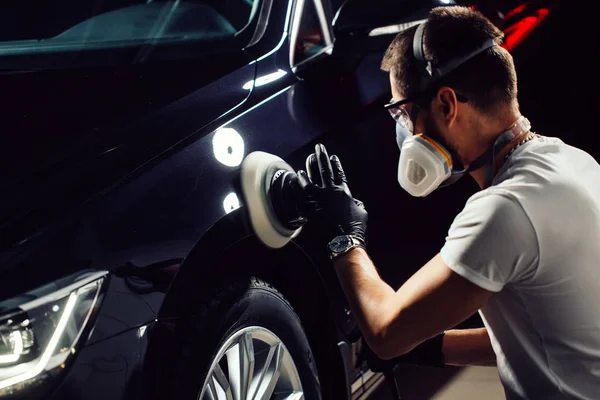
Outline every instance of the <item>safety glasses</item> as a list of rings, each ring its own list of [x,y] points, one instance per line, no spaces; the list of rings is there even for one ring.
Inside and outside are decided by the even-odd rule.
[[[410,116],[404,105],[412,102],[414,100],[407,99],[395,102],[394,103],[392,98],[389,103],[384,106],[395,121],[402,127],[407,129],[412,132],[413,130],[413,124]]]
[[[420,107],[417,103],[417,99],[422,97],[426,94],[424,93],[417,96],[410,97],[406,99],[394,102],[392,98],[389,103],[383,106],[388,111],[392,117],[401,127],[406,128],[413,133],[414,124],[413,121],[416,120],[416,115]],[[465,96],[455,91],[456,97],[458,101],[464,103],[468,102],[468,98]],[[414,103],[412,108],[413,112],[412,119],[411,116],[404,106],[410,103]]]

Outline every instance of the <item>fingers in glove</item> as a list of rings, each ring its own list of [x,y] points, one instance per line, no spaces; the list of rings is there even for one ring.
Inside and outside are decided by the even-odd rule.
[[[332,187],[334,184],[334,178],[333,171],[329,157],[326,148],[321,144],[317,144],[315,147],[315,152],[317,159],[320,174],[323,187]]]
[[[319,169],[317,158],[314,152],[307,157],[306,162],[306,170],[308,171],[308,175],[311,181],[317,186],[322,187],[322,183],[320,174]]]
[[[331,164],[332,165],[334,182],[337,185],[342,187],[344,191],[347,195],[352,196],[348,185],[346,176],[341,164],[340,158],[336,155],[332,155],[330,158]]]
[[[310,191],[312,187],[313,186],[314,186],[310,178],[304,170],[300,170],[297,172],[298,178],[298,180],[302,189],[306,191]]]
[[[306,198],[302,199],[300,209],[306,212],[315,212],[321,209],[321,205],[319,203],[316,199],[317,195],[317,188],[311,181],[307,173],[303,170],[299,170],[297,173],[300,186],[303,190],[305,192]]]
[[[366,210],[366,209],[363,202],[355,198],[353,198],[354,203],[359,207],[364,210]]]

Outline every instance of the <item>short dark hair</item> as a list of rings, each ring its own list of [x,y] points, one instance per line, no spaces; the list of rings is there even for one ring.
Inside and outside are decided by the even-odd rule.
[[[512,56],[504,49],[498,46],[494,46],[465,63],[436,83],[434,87],[449,86],[467,96],[474,107],[483,112],[492,112],[499,103],[517,107],[517,79]],[[452,59],[469,53],[489,39],[494,40],[499,45],[503,42],[505,34],[480,13],[469,8],[457,6],[435,7],[429,14],[424,35],[425,58],[432,61],[435,66],[442,65]],[[416,95],[418,90],[420,73],[417,69],[416,61],[413,54],[413,40],[417,27],[413,27],[398,34],[387,49],[381,65],[382,70],[393,73],[398,91],[406,98]]]

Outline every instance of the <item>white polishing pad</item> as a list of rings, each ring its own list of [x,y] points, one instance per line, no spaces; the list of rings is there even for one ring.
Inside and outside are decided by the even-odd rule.
[[[298,235],[302,228],[295,230],[290,230],[284,227],[277,219],[274,213],[270,202],[268,193],[270,183],[275,172],[279,170],[294,171],[291,167],[280,158],[274,155],[264,152],[257,151],[251,153],[246,156],[241,165],[241,186],[245,198],[245,202],[253,229],[261,241],[270,248],[281,248]]]

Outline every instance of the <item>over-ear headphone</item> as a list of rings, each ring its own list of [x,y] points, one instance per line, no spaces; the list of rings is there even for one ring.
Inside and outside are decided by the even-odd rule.
[[[453,58],[441,66],[435,67],[432,60],[427,60],[425,56],[424,40],[425,30],[427,21],[418,26],[413,39],[413,52],[420,75],[420,83],[418,91],[423,92],[440,79],[456,69],[467,61],[496,45],[495,39],[488,39],[482,44],[464,56]]]

